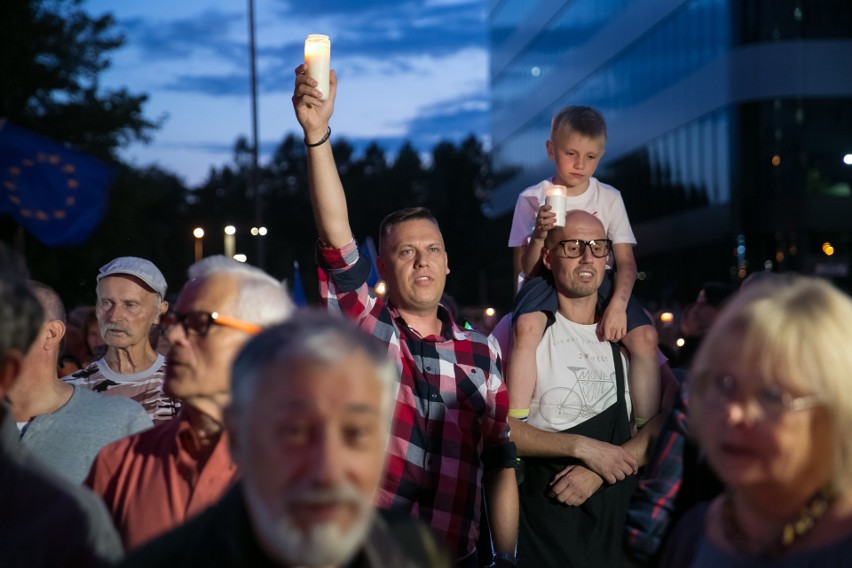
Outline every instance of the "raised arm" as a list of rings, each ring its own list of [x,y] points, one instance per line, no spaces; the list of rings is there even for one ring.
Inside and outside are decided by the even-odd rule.
[[[337,83],[335,71],[330,72],[330,91],[328,99],[323,101],[315,80],[309,77],[304,64],[295,69],[296,74],[294,95],[292,99],[297,119],[304,132],[306,147],[310,196],[316,225],[321,241],[334,248],[341,248],[352,240],[345,195],[334,159],[330,141],[327,136],[329,132],[329,121],[333,113]]]
[[[541,256],[541,251],[544,246],[548,232],[555,226],[556,216],[550,205],[543,205],[539,209],[536,215],[535,224],[528,243],[525,246],[515,247],[513,255],[515,266],[515,281],[517,281],[518,272],[521,271],[528,276],[536,274],[536,268],[540,268]]]

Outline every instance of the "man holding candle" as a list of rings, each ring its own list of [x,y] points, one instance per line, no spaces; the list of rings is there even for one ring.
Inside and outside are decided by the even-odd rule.
[[[501,375],[498,350],[481,334],[458,327],[440,302],[449,268],[442,236],[435,219],[426,208],[409,208],[387,215],[380,228],[378,268],[388,287],[388,301],[370,296],[366,282],[370,267],[368,259],[360,257],[350,228],[345,196],[328,139],[336,94],[336,76],[330,72],[329,93],[322,93],[304,65],[297,67],[293,101],[297,118],[305,133],[311,199],[319,235],[318,256],[321,267],[321,295],[330,310],[346,315],[387,345],[389,355],[398,363],[399,384],[385,475],[378,497],[379,507],[404,511],[426,522],[447,541],[460,566],[478,566],[476,543],[479,532],[481,488],[484,483],[498,566],[513,566],[518,516],[518,496],[514,471],[515,451],[507,427],[508,399]]]

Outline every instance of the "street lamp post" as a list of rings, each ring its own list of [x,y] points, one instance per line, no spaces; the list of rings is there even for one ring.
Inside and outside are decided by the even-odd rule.
[[[235,237],[236,229],[233,225],[229,225],[224,228],[224,252],[225,256],[229,258],[233,258],[235,253]]]
[[[255,212],[255,222],[258,227],[263,225],[263,211],[262,196],[258,181],[258,113],[256,65],[255,30],[254,1],[248,0],[249,50],[251,97],[252,143],[252,159],[250,173],[250,188],[254,198]],[[263,239],[258,239],[256,243],[257,264],[260,268],[265,269],[265,251]]]
[[[203,246],[202,239],[204,235],[204,230],[200,227],[196,227],[193,231],[193,235],[195,239],[194,246],[194,252],[195,262],[200,261],[203,257]]]

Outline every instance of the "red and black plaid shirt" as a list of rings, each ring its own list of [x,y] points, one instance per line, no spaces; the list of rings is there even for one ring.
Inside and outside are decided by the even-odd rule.
[[[384,481],[377,500],[380,507],[404,510],[427,523],[447,540],[451,551],[460,559],[473,552],[478,537],[483,473],[514,466],[516,453],[507,425],[508,395],[502,380],[499,349],[482,334],[460,328],[453,322],[447,310],[439,305],[438,316],[443,323],[442,335],[423,337],[408,326],[396,309],[369,293],[366,281],[370,271],[369,259],[359,257],[355,240],[342,249],[318,247],[321,297],[330,311],[345,314],[367,332],[388,344],[388,355],[401,371]]]

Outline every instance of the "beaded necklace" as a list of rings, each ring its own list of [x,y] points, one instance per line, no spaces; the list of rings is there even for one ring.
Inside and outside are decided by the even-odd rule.
[[[779,556],[795,542],[811,532],[818,522],[828,510],[834,498],[832,493],[829,489],[825,488],[816,492],[799,511],[796,516],[787,521],[777,535],[764,543],[756,542],[745,533],[736,516],[732,500],[729,493],[725,494],[722,504],[722,527],[725,538],[737,552],[753,557],[762,558],[770,558]]]

